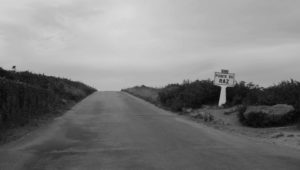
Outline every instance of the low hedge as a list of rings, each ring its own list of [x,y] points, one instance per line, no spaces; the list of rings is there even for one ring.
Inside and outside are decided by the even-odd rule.
[[[248,113],[248,115],[246,118],[244,114],[246,110],[246,107],[242,107],[244,108],[241,108],[238,114],[238,118],[240,122],[244,125],[252,127],[258,127],[256,128],[263,127],[275,127],[287,125],[293,123],[295,123],[297,119],[297,115],[296,112],[290,112],[284,115],[269,115],[263,112],[252,112]]]

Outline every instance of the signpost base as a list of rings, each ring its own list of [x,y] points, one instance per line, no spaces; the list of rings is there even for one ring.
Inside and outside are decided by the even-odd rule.
[[[222,105],[226,103],[226,90],[227,86],[225,85],[220,85],[221,89],[220,98],[219,97],[219,102],[218,106],[221,107]]]

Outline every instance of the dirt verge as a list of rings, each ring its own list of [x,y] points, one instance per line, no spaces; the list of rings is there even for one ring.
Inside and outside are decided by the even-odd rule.
[[[300,149],[300,130],[296,125],[280,127],[266,128],[258,128],[246,127],[242,125],[239,121],[237,116],[238,112],[234,112],[230,113],[231,110],[234,110],[234,108],[221,109],[216,107],[206,108],[195,110],[183,115],[189,119],[206,125],[213,128],[223,131],[237,135],[243,135],[249,137],[256,138],[272,144],[277,144],[295,148]],[[195,111],[200,112],[207,112],[212,115],[213,119],[212,121],[205,121],[204,119],[194,118],[191,116]]]

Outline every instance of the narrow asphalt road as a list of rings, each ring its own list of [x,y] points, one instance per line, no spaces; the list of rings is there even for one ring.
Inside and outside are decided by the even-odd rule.
[[[201,170],[300,170],[300,151],[261,142],[224,133],[190,121],[168,112],[162,110],[137,98],[121,92],[96,92],[78,104],[63,116],[56,119],[53,123],[34,132],[19,140],[6,145],[0,148],[0,170],[16,169],[27,170],[121,170],[125,169],[132,170],[188,170],[192,169]]]

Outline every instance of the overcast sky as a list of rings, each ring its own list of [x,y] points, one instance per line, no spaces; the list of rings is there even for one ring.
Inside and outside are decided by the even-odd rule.
[[[7,69],[16,64],[18,70],[25,70],[68,78],[85,82],[101,90],[118,90],[122,88],[143,84],[158,87],[171,83],[182,82],[183,78],[191,80],[213,78],[213,73],[223,68],[228,69],[236,74],[237,81],[243,80],[266,86],[292,78],[300,81],[300,0],[294,0],[135,0],[0,0],[0,66]]]

